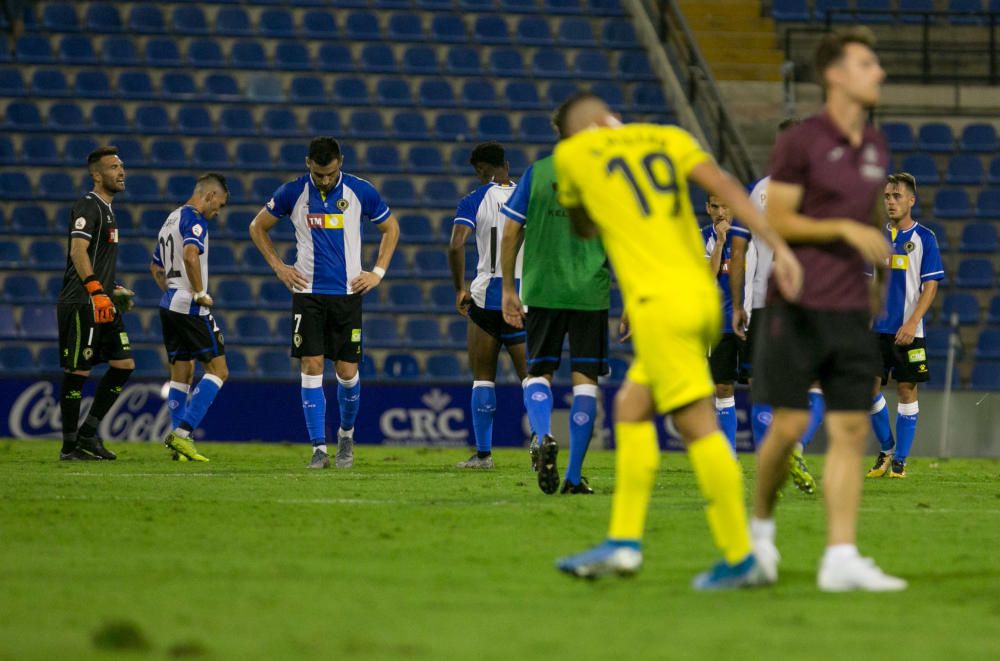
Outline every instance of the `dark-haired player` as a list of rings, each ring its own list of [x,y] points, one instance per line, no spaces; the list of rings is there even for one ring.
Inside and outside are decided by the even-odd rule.
[[[335,362],[340,420],[336,464],[339,469],[353,467],[353,433],[360,402],[359,362],[362,354],[362,296],[382,282],[399,239],[399,224],[370,182],[342,171],[343,157],[338,141],[331,137],[319,137],[311,140],[306,161],[309,173],[281,186],[251,223],[250,236],[280,280],[293,292],[291,354],[301,360],[302,401],[307,430],[314,449],[309,468],[329,468],[325,431],[326,400],[323,389],[324,358]],[[285,264],[278,255],[268,233],[281,218],[288,216],[295,229],[298,256],[294,265]],[[370,272],[361,269],[362,222],[366,219],[375,224],[382,236],[376,264]]]
[[[60,460],[116,459],[116,455],[105,448],[96,428],[117,399],[135,366],[121,314],[116,308],[110,294],[114,291],[119,237],[112,205],[115,195],[125,190],[125,170],[116,148],[109,146],[95,150],[88,156],[87,165],[94,184],[93,190],[74,204],[70,218],[67,265],[57,307],[60,359],[64,374],[60,403],[63,425],[63,441]],[[87,418],[77,430],[83,387],[93,366],[105,362],[110,366],[101,380]]]

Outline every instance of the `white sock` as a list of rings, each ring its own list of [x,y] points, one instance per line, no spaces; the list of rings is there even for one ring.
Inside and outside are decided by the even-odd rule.
[[[353,438],[354,428],[346,430],[338,428],[338,437],[342,437]]]
[[[859,553],[855,544],[839,544],[827,546],[823,560],[825,562],[838,562],[858,557]]]
[[[313,446],[314,451],[319,450],[323,452],[323,453],[327,453],[327,447],[325,443],[323,444]]]
[[[175,436],[186,439],[190,437],[190,431],[182,428],[178,428],[173,431]]]
[[[776,526],[774,518],[766,519],[761,519],[754,517],[750,521],[750,530],[752,539],[773,542],[776,534]]]

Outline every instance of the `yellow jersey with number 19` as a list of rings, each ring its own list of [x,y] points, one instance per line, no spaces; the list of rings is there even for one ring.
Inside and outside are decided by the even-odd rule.
[[[704,247],[689,196],[688,176],[695,166],[712,158],[688,132],[676,127],[647,124],[628,124],[621,127],[589,129],[559,143],[554,152],[559,201],[565,208],[584,207],[596,225],[621,285],[627,306],[643,298],[656,298],[667,301],[705,296],[717,298],[717,288],[704,255]]]

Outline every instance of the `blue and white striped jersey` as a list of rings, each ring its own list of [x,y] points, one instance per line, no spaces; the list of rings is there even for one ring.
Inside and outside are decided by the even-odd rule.
[[[893,248],[890,260],[889,280],[885,306],[882,313],[875,322],[874,329],[877,333],[894,334],[912,315],[923,288],[923,282],[944,279],[944,271],[938,245],[933,231],[915,222],[909,229],[899,230],[888,224],[887,232]],[[918,324],[916,337],[924,337],[924,325],[922,319]]]
[[[732,333],[733,302],[729,282],[729,269],[731,261],[732,237],[738,235],[750,241],[750,232],[745,228],[734,223],[727,234],[718,272],[716,278],[723,301],[723,309],[722,330],[723,334]],[[705,244],[705,251],[706,259],[711,260],[711,256],[718,242],[718,236],[713,225],[709,224],[701,228],[702,238]]]
[[[296,269],[304,275],[308,283],[307,288],[294,292],[330,295],[351,295],[350,281],[361,273],[362,221],[366,219],[377,225],[383,222],[390,216],[390,210],[372,184],[365,180],[342,172],[336,185],[324,196],[315,185],[308,174],[281,186],[266,205],[268,212],[279,218],[289,216],[294,226],[297,245]]]
[[[202,281],[203,288],[208,289],[208,246],[209,242],[207,221],[195,208],[185,205],[173,211],[168,217],[159,231],[157,244],[154,250],[153,261],[164,269],[168,288],[161,299],[159,306],[175,312],[191,315],[209,315],[209,308],[195,304],[193,300],[194,293],[183,262],[183,246],[193,245],[199,250]]]
[[[500,211],[515,190],[516,185],[501,185],[489,183],[478,188],[461,200],[458,206],[454,223],[469,226],[474,230],[479,258],[477,268],[477,274],[470,287],[471,294],[476,305],[482,309],[498,310],[502,309],[502,287],[501,246],[505,223],[509,219]],[[516,286],[519,292],[523,258],[523,249],[518,254],[516,262]]]

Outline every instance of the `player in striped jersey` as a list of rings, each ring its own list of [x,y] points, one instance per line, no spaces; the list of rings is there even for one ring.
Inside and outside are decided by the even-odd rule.
[[[160,318],[163,330],[163,338],[170,366],[170,382],[168,404],[174,429],[163,442],[173,451],[174,459],[209,461],[195,447],[191,435],[206,414],[228,375],[222,334],[211,312],[214,301],[208,293],[208,263],[209,241],[208,221],[216,217],[228,201],[228,188],[224,176],[217,173],[207,173],[199,177],[189,201],[168,215],[159,233],[150,270],[157,283],[164,292],[160,302]],[[188,400],[196,359],[202,362],[205,373]]]
[[[324,359],[335,361],[340,422],[336,466],[343,469],[353,467],[354,426],[360,405],[360,383],[358,365],[362,355],[362,296],[381,284],[399,239],[399,224],[375,188],[367,180],[342,172],[343,156],[338,141],[331,137],[317,137],[310,142],[306,163],[309,173],[281,186],[251,223],[250,236],[280,280],[293,292],[291,354],[301,361],[302,399],[306,428],[314,450],[308,468],[329,468],[325,433],[326,399],[323,390]],[[296,240],[296,264],[284,264],[267,233],[286,215],[294,225]],[[361,269],[361,223],[366,219],[374,224],[382,236],[375,267],[370,272]]]
[[[501,244],[506,218],[499,211],[516,188],[510,176],[504,149],[498,142],[478,144],[469,160],[483,184],[460,201],[457,209],[448,250],[449,265],[456,292],[456,310],[469,319],[467,335],[469,364],[474,378],[471,400],[471,411],[477,452],[467,460],[458,464],[459,468],[492,469],[494,464],[491,452],[493,423],[496,407],[495,383],[498,359],[501,347],[506,347],[520,379],[524,379],[527,373],[525,355],[525,332],[504,322],[501,310],[502,279],[500,266]],[[468,288],[465,282],[465,244],[474,231],[479,258],[475,278]],[[520,280],[521,251],[516,249],[517,269],[515,279]]]
[[[941,257],[934,232],[913,220],[912,209],[916,202],[916,180],[911,174],[903,172],[888,176],[884,192],[885,208],[890,221],[887,227],[888,237],[892,244],[888,288],[884,308],[873,327],[878,339],[881,356],[881,372],[876,381],[876,393],[872,408],[872,424],[880,446],[880,452],[872,469],[867,473],[867,477],[883,477],[887,472],[892,479],[906,477],[905,463],[914,440],[919,408],[917,398],[918,383],[929,380],[923,319],[933,302],[944,273]],[[896,380],[898,398],[895,441],[890,427],[889,414],[881,390],[891,377]]]

